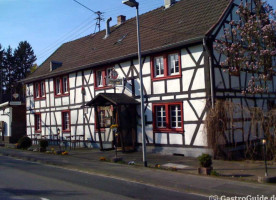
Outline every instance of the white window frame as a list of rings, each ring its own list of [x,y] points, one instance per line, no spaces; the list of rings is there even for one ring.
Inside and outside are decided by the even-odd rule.
[[[172,75],[176,75],[180,73],[179,57],[179,54],[178,53],[174,53],[172,54],[168,54],[168,69],[169,73],[167,74]],[[176,62],[177,64],[178,62],[178,71],[176,70],[177,68]],[[173,72],[170,71],[173,70]],[[172,59],[173,57],[173,61]]]
[[[62,80],[63,92],[64,93],[68,93],[69,92],[68,88],[69,90],[68,83],[68,77],[67,76],[63,76]]]
[[[165,128],[167,127],[166,120],[167,116],[166,115],[166,111],[165,106],[159,105],[161,106],[156,106],[156,127],[159,128]],[[158,126],[158,122],[159,123],[163,124],[160,126]],[[161,117],[161,121],[158,120],[159,117]],[[161,108],[159,112],[159,109],[158,108]],[[165,112],[165,116],[164,114]],[[159,114],[160,113],[160,116]]]
[[[57,95],[60,94],[61,94],[61,81],[59,77],[57,79],[56,77],[55,84],[56,84],[55,87],[56,87],[55,90]]]
[[[40,83],[40,87],[41,97],[45,97],[45,82],[43,81],[41,82]]]
[[[35,98],[39,98],[40,96],[39,87],[40,87],[38,82],[36,83],[35,84]]]
[[[170,127],[173,128],[182,128],[182,120],[181,109],[180,105],[171,105],[169,106],[170,114]],[[175,107],[175,116],[173,116],[173,109],[171,108]],[[171,118],[175,117],[175,121],[173,121],[173,119]],[[171,125],[174,123],[177,125],[175,126]],[[179,125],[180,122],[180,127]],[[179,119],[180,117],[180,121]]]
[[[102,70],[98,70],[97,72],[96,70],[96,75],[97,87],[103,87],[103,77]]]
[[[154,76],[157,77],[164,77],[165,73],[164,59],[163,56],[157,56],[159,57],[154,57]],[[163,70],[163,73],[160,72]],[[158,72],[160,73],[157,73]]]
[[[63,122],[64,123],[62,129],[63,127],[63,131],[70,130],[70,119],[69,112],[62,112]]]

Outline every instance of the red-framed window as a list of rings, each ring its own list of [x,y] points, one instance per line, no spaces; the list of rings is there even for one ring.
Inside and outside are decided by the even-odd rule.
[[[62,111],[62,131],[65,132],[70,132],[71,130],[70,115],[70,111],[68,110],[64,111]]]
[[[61,76],[54,78],[54,87],[55,97],[64,96],[70,95],[69,94],[70,90],[69,85],[69,76],[67,75],[63,76]]]
[[[154,131],[167,132],[183,132],[184,128],[183,127],[183,103],[181,102],[175,102],[173,103],[154,103],[153,106],[153,125]]]
[[[39,82],[35,82],[34,85],[34,99],[37,100],[44,99],[46,98],[45,85],[45,81],[41,81]]]
[[[181,56],[180,51],[173,51],[175,52],[164,53],[166,54],[156,55],[151,57],[151,72],[152,80],[160,80],[165,79],[176,78],[181,77]]]
[[[100,89],[109,88],[110,86],[109,82],[110,78],[109,76],[111,71],[112,71],[113,67],[104,67],[106,68],[96,69],[94,72],[95,88],[96,89]]]
[[[41,131],[41,113],[35,113],[34,115],[35,119],[33,120],[35,120],[34,125],[35,123],[35,131],[36,133],[40,133]]]

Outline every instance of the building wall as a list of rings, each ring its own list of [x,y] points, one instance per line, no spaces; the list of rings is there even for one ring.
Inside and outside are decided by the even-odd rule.
[[[220,66],[220,63],[225,60],[225,56],[219,53],[217,50],[213,49],[212,53],[214,56],[212,60],[213,65],[214,83],[214,92],[215,99],[227,100],[248,110],[253,107],[258,107],[265,111],[269,109],[268,107],[269,101],[275,102],[276,98],[276,77],[274,76],[268,83],[269,90],[267,94],[254,94],[256,95],[249,94],[243,95],[241,91],[245,91],[248,83],[252,76],[252,73],[247,71],[242,71],[236,75],[231,75]],[[228,141],[233,143],[244,142],[248,140],[255,140],[264,136],[261,134],[257,134],[255,130],[263,130],[258,124],[258,127],[252,127],[250,120],[247,119],[251,117],[250,116],[247,111],[240,111],[234,111],[233,118],[235,122],[234,122],[232,127],[226,134]],[[224,17],[221,24],[219,24],[212,34],[214,38],[215,38],[210,46],[214,47],[217,43],[214,41],[219,40],[225,40],[223,37],[225,28],[232,28],[228,23],[232,20],[236,21],[240,20],[236,12],[241,1],[239,0],[235,0],[233,5],[228,12]],[[254,8],[254,4],[252,0],[248,0],[243,2],[253,4],[252,8]]]
[[[144,83],[146,126],[147,143],[150,145],[156,145],[166,147],[174,147],[173,149],[188,147],[196,147],[203,148],[207,146],[204,128],[204,120],[206,116],[206,107],[207,97],[209,92],[206,88],[207,81],[205,77],[208,69],[206,59],[205,52],[201,44],[179,48],[181,60],[181,76],[176,78],[152,81],[151,56],[142,57],[143,65],[143,79]],[[138,61],[135,59],[112,65],[118,73],[120,78],[124,78],[125,82],[124,86],[117,86],[114,88],[95,88],[95,79],[94,75],[96,68],[75,72],[69,74],[70,95],[62,97],[54,97],[54,78],[45,79],[46,93],[46,98],[41,100],[34,100],[33,94],[34,92],[33,83],[27,84],[27,97],[26,104],[27,110],[26,114],[27,122],[27,134],[34,139],[40,139],[42,135],[50,139],[56,134],[58,128],[62,130],[61,112],[65,110],[70,110],[71,116],[70,120],[71,124],[71,129],[70,133],[62,133],[63,137],[70,136],[71,140],[79,139],[79,136],[85,136],[80,139],[85,141],[88,146],[95,146],[95,142],[98,142],[98,134],[95,128],[95,121],[94,109],[89,108],[87,113],[84,113],[84,109],[80,107],[84,105],[100,93],[124,93],[135,98],[139,101],[140,90],[139,71]],[[183,109],[183,116],[184,132],[159,132],[153,130],[153,114],[152,109],[154,103],[172,103],[175,102],[181,102]],[[34,125],[34,113],[40,113],[42,121],[42,130],[40,134],[35,134]],[[108,128],[102,135],[103,142],[107,143],[112,141],[112,135]],[[141,143],[140,119],[138,116],[137,129],[137,142]],[[140,109],[137,105],[137,111],[139,116]]]
[[[4,136],[10,137],[12,133],[11,127],[12,121],[12,107],[6,107],[2,109],[1,108],[0,115],[0,121],[4,121],[4,127],[5,125],[4,132]],[[2,136],[2,133],[1,134]]]

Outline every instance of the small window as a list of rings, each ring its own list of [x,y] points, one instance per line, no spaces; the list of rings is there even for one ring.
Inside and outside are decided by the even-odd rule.
[[[58,77],[55,78],[54,81],[55,95],[58,96],[65,96],[69,95],[69,79],[67,75],[66,76]]]
[[[36,83],[35,86],[35,98],[39,98],[40,94],[39,96],[39,89],[40,89],[39,87],[39,83]]]
[[[155,80],[177,78],[181,77],[180,51],[175,53],[170,53],[164,54],[161,56],[155,56],[151,58],[152,80]]]
[[[165,106],[156,106],[156,114],[157,120],[156,118],[157,123],[157,127],[160,128],[165,128],[166,126],[166,115]]]
[[[155,70],[154,68],[155,72],[155,77],[165,76],[164,75],[164,66],[163,57],[156,57],[154,60],[154,64]]]
[[[34,83],[34,99],[37,100],[41,99],[45,99],[46,94],[45,91],[45,82],[43,81],[39,82]]]
[[[55,80],[56,86],[56,94],[61,94],[61,89],[60,78],[56,78],[56,82]]]
[[[70,131],[70,111],[63,111],[62,114],[62,130],[65,131]]]
[[[106,85],[109,85],[110,81],[110,74],[113,69],[111,68],[107,68],[106,73]]]
[[[68,80],[67,76],[64,76],[63,79],[63,93],[68,93]]]
[[[178,54],[169,54],[168,58],[168,62],[169,72],[170,75],[179,74],[179,58]]]
[[[97,70],[95,74],[95,78],[96,88],[107,87],[109,87],[110,83],[110,72],[114,69],[109,67],[110,68],[104,68],[100,70]]]
[[[153,123],[154,131],[167,132],[183,132],[183,108],[182,103],[162,103],[158,104],[153,104],[153,117],[154,121]]]
[[[97,71],[97,76],[96,74],[97,78],[96,76],[97,82],[97,86],[99,87],[103,86],[103,80],[102,71]]]
[[[41,97],[45,97],[45,84],[46,83],[42,82],[40,84],[41,93]]]
[[[172,105],[171,107],[170,105],[171,117],[171,121],[170,119],[171,124],[171,128],[181,128],[182,124],[181,116],[181,112],[180,105]]]
[[[41,114],[40,113],[36,113],[35,116],[35,132],[41,132]]]

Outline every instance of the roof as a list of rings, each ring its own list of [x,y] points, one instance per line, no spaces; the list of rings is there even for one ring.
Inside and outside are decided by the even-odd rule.
[[[201,41],[212,27],[217,23],[229,4],[229,0],[181,0],[169,8],[165,9],[161,7],[146,13],[140,16],[140,25],[141,45],[142,55],[145,55],[183,46],[183,45]],[[137,56],[137,47],[136,18],[132,18],[120,25],[111,27],[111,33],[109,37],[105,39],[105,30],[61,45],[50,57],[45,60],[37,70],[26,78],[24,82],[29,82],[40,79],[67,73],[87,68],[110,64]],[[50,61],[54,61],[63,62],[61,67],[50,72]]]
[[[100,106],[117,105],[124,105],[135,104],[139,104],[139,102],[132,97],[129,96],[125,94],[111,93],[99,93],[98,95],[85,105],[90,106]]]

